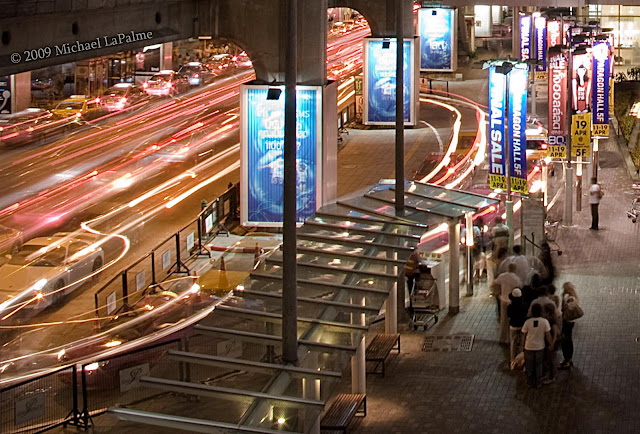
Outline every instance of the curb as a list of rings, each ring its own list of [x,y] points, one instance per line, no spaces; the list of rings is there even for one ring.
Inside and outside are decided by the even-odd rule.
[[[212,251],[222,252],[235,253],[255,253],[257,248],[253,247],[248,247],[226,246],[222,246],[206,245],[206,248]],[[258,248],[259,251],[262,250],[259,246]]]

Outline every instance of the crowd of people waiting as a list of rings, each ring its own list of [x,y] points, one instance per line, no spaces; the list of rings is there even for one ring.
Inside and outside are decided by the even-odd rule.
[[[486,261],[488,286],[496,300],[496,310],[499,323],[499,342],[510,346],[510,369],[520,369],[524,367],[530,387],[540,387],[555,381],[557,352],[561,349],[564,359],[558,369],[570,369],[573,365],[573,329],[575,322],[583,313],[578,303],[578,298],[575,287],[571,282],[565,282],[562,286],[562,294],[558,296],[555,284],[556,272],[552,259],[550,245],[543,243],[537,256],[524,256],[520,245],[515,245],[510,253],[508,249],[508,230],[499,216],[491,233],[492,249],[491,255]]]

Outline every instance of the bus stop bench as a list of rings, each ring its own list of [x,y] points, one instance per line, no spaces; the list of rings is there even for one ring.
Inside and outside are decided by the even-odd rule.
[[[373,374],[381,374],[383,377],[385,373],[385,361],[393,349],[400,353],[400,334],[377,334],[367,346],[365,356],[367,362],[374,362],[375,364],[373,370],[366,372]],[[378,370],[379,365],[383,366],[381,370]]]
[[[366,394],[339,394],[322,417],[320,427],[323,432],[336,431],[346,433],[348,424],[350,423],[354,416],[358,415],[362,417],[366,416]]]

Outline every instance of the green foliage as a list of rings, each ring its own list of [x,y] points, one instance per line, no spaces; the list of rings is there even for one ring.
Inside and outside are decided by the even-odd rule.
[[[628,143],[630,139],[633,128],[636,120],[638,120],[633,116],[625,115],[618,119],[619,123],[622,134],[627,142]]]
[[[475,59],[479,56],[478,55],[477,51],[473,51],[469,52],[469,55],[468,55],[471,60]]]

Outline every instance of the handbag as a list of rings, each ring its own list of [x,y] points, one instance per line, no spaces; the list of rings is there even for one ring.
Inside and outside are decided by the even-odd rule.
[[[579,305],[576,299],[572,297],[570,297],[565,304],[564,309],[563,307],[562,314],[563,320],[568,321],[573,321],[580,318],[584,315],[584,311]]]

